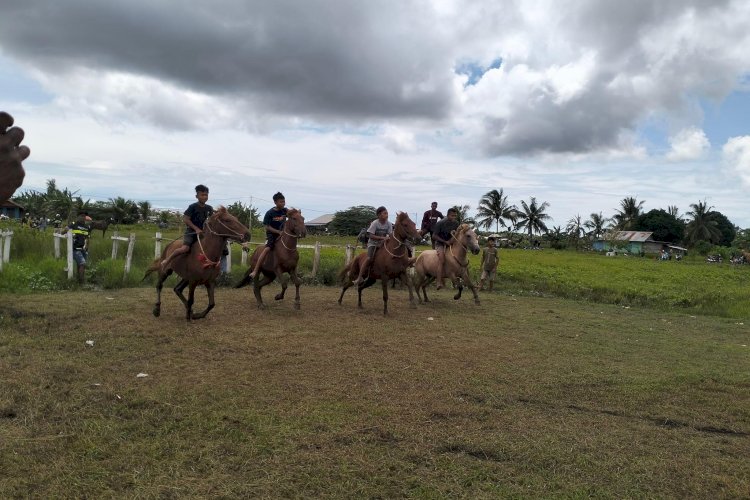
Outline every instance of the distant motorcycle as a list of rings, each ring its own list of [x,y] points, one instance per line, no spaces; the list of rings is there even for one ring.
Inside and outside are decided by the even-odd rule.
[[[723,260],[721,256],[722,255],[717,254],[715,255],[708,255],[706,259],[707,264],[708,263],[721,263]]]

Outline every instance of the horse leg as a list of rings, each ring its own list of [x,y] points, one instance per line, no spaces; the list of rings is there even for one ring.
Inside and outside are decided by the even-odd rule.
[[[183,291],[189,283],[187,279],[182,279],[173,289],[185,307],[187,307],[187,299],[183,296]]]
[[[296,268],[292,270],[291,275],[292,280],[295,286],[296,291],[295,295],[294,308],[295,310],[299,310],[301,306],[300,295],[300,288],[302,281],[297,274]]]
[[[206,309],[200,313],[192,314],[192,319],[200,319],[205,318],[209,311],[213,309],[215,305],[214,294],[216,284],[213,280],[205,285],[207,290],[208,298],[208,305]]]
[[[362,291],[366,288],[373,285],[377,280],[373,278],[369,277],[363,282],[358,285],[358,308],[361,309],[363,308],[362,303]],[[386,284],[387,286],[387,281]]]
[[[258,309],[265,309],[265,305],[262,300],[261,289],[270,283],[275,279],[274,275],[269,276],[261,272],[263,278],[256,277],[253,283],[253,289]]]
[[[190,283],[188,290],[188,297],[186,305],[186,317],[187,321],[191,321],[192,317],[192,307],[194,303],[195,289],[197,285],[196,283]]]
[[[388,314],[388,287],[389,281],[386,276],[382,279],[381,279],[383,294],[383,299],[384,307],[383,312],[384,316]]]
[[[283,300],[288,284],[289,280],[289,276],[285,275],[279,270],[277,272],[277,276],[279,276],[279,281],[281,285],[281,291],[275,295],[274,299],[278,301],[279,300]]]
[[[480,305],[480,299],[475,286],[471,279],[470,279],[468,275],[468,270],[464,271],[464,278],[473,295],[474,299],[476,305]]]
[[[164,273],[165,274],[159,273],[156,287],[157,295],[157,300],[153,308],[152,312],[155,317],[160,317],[161,297],[161,293],[163,288],[163,284],[169,275],[173,273],[171,269]]]
[[[410,307],[415,308],[416,306],[416,302],[414,296],[414,286],[413,282],[411,278],[405,270],[400,276],[399,280],[400,279],[402,283],[406,283],[408,288],[409,293],[409,297]]]

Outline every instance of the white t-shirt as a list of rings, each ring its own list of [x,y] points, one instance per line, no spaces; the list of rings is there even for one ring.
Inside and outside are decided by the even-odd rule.
[[[392,233],[393,229],[393,225],[390,221],[386,221],[382,223],[376,218],[370,225],[367,231],[368,233],[376,236],[383,237]],[[368,246],[374,246],[378,247],[383,244],[384,240],[377,240],[370,238],[368,242]]]

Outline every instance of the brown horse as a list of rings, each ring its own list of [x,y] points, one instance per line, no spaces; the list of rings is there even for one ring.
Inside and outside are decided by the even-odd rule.
[[[102,230],[102,234],[104,238],[106,232],[108,228],[114,221],[114,219],[110,217],[109,219],[103,220],[97,220],[91,221],[90,225],[90,229],[95,229]]]
[[[205,222],[202,233],[191,247],[190,252],[174,257],[166,269],[162,268],[161,263],[165,258],[182,245],[182,239],[175,240],[166,247],[159,258],[155,259],[145,274],[144,279],[154,272],[158,272],[157,291],[157,301],[154,306],[153,311],[154,316],[160,316],[161,300],[161,293],[164,281],[174,272],[179,275],[182,279],[173,289],[185,306],[187,320],[204,318],[215,305],[214,298],[215,282],[220,273],[220,262],[227,240],[244,241],[249,238],[249,229],[242,224],[222,206]],[[195,288],[199,285],[205,285],[208,293],[209,304],[203,312],[194,314],[192,310]],[[189,286],[189,292],[187,300],[183,294],[183,290]]]
[[[450,278],[459,291],[454,296],[455,301],[461,298],[464,283],[468,285],[472,292],[476,304],[481,304],[475,287],[468,274],[468,268],[469,262],[467,253],[470,251],[475,255],[481,251],[476,234],[468,224],[461,224],[452,235],[454,236],[445,253],[445,259],[443,271],[443,276]],[[436,277],[439,264],[436,250],[428,250],[421,253],[415,263],[415,286],[420,303],[423,302],[420,288],[424,298],[424,302],[429,302],[426,292],[426,288]]]
[[[421,238],[415,225],[406,212],[401,212],[397,215],[392,235],[374,254],[369,270],[369,274],[366,280],[358,286],[358,307],[362,309],[362,291],[380,279],[382,284],[384,308],[383,312],[384,316],[388,311],[388,283],[390,279],[398,277],[402,283],[408,284],[410,303],[415,307],[414,290],[413,285],[406,273],[413,260],[409,257],[406,241],[410,240],[416,243]],[[341,272],[339,276],[342,282],[342,289],[338,302],[341,306],[343,297],[347,289],[353,285],[353,280],[356,279],[367,254],[363,252],[357,255]]]
[[[299,259],[299,254],[297,248],[297,240],[306,236],[306,229],[301,211],[293,208],[288,210],[287,217],[283,227],[282,234],[277,240],[272,250],[265,259],[257,276],[253,279],[248,276],[254,267],[264,246],[257,247],[252,255],[250,265],[241,282],[234,287],[240,288],[252,282],[257,305],[259,309],[265,308],[260,290],[278,277],[283,290],[274,297],[278,301],[284,298],[289,279],[294,283],[296,290],[294,309],[300,310],[300,290],[301,280],[296,272]],[[288,272],[288,276],[283,275]]]

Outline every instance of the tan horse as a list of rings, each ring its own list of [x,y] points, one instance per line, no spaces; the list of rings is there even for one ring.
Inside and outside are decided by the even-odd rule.
[[[173,289],[185,306],[187,320],[204,318],[215,305],[214,298],[215,282],[220,273],[220,262],[227,240],[243,241],[249,237],[249,229],[242,224],[222,206],[204,223],[203,232],[192,246],[189,252],[175,257],[166,269],[162,269],[161,262],[169,255],[182,245],[182,239],[178,239],[170,243],[163,251],[161,256],[153,262],[146,272],[144,279],[154,272],[158,272],[157,291],[157,301],[154,306],[153,311],[154,316],[160,316],[161,300],[161,294],[163,283],[173,272],[183,278]],[[205,285],[208,293],[209,304],[203,312],[194,314],[192,310],[195,288],[199,285]],[[189,286],[189,292],[187,300],[183,294],[183,290]]]
[[[468,285],[473,294],[475,303],[480,304],[478,293],[468,274],[469,261],[468,256],[469,251],[475,255],[481,252],[477,236],[473,229],[467,224],[461,224],[454,233],[451,242],[445,252],[445,259],[443,271],[443,276],[450,278],[459,291],[454,296],[455,301],[461,298],[464,284]],[[426,292],[426,287],[436,278],[439,262],[436,250],[428,250],[421,253],[415,263],[415,287],[420,301],[429,302]]]
[[[283,290],[274,297],[277,300],[283,300],[290,278],[294,284],[296,288],[294,309],[300,310],[300,290],[301,280],[296,272],[299,259],[299,254],[297,248],[297,240],[306,236],[306,229],[301,211],[293,208],[287,211],[287,219],[284,224],[282,234],[275,243],[273,250],[266,257],[257,276],[253,279],[248,276],[254,268],[263,246],[257,247],[252,255],[250,265],[241,282],[237,284],[235,288],[244,287],[252,281],[254,294],[259,309],[265,308],[260,290],[278,277]],[[284,276],[285,272],[289,276]]]
[[[358,286],[358,307],[362,309],[362,290],[372,285],[380,278],[382,284],[384,308],[382,313],[387,315],[388,307],[388,283],[390,279],[399,277],[403,283],[407,283],[409,289],[410,303],[415,306],[412,281],[407,278],[406,271],[413,261],[409,256],[406,241],[418,242],[421,237],[415,225],[406,212],[400,212],[397,216],[392,235],[375,253],[371,263],[367,279]],[[341,306],[343,297],[347,289],[353,285],[353,280],[358,277],[360,268],[367,254],[364,252],[359,254],[343,269],[339,275],[343,285],[338,302]]]

